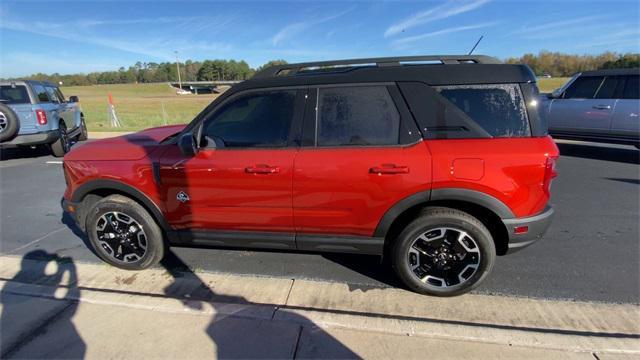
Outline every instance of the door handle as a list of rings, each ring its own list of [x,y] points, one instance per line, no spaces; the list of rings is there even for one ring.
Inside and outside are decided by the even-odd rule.
[[[247,173],[254,174],[271,174],[278,173],[279,171],[279,167],[276,167],[263,164],[259,164],[259,165],[250,166],[245,168],[245,172]]]
[[[379,174],[377,175],[388,174],[404,174],[409,173],[409,167],[407,166],[400,166],[393,164],[384,164],[382,165],[373,167],[369,169],[369,172],[373,174]]]
[[[607,110],[611,109],[611,106],[609,105],[594,105],[593,107],[594,109],[603,110]]]

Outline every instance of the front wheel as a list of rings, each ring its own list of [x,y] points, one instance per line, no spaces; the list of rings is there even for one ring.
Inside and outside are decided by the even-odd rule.
[[[163,258],[165,249],[162,231],[152,217],[142,206],[132,199],[119,195],[112,195],[98,201],[89,211],[86,218],[86,232],[95,251],[102,260],[117,267],[128,270],[141,270],[155,265]]]
[[[63,157],[70,149],[70,145],[66,125],[62,122],[60,122],[58,132],[58,138],[55,142],[51,144],[51,151],[54,157]]]
[[[454,296],[469,292],[480,284],[489,274],[493,267],[496,255],[495,246],[490,232],[478,219],[465,212],[450,208],[434,207],[425,210],[400,233],[392,249],[392,266],[405,285],[415,292],[438,296]]]

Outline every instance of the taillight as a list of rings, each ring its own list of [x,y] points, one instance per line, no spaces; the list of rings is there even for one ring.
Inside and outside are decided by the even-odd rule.
[[[543,183],[543,188],[546,195],[550,197],[550,189],[552,180],[557,176],[556,166],[556,162],[559,157],[548,157],[546,161],[545,167],[545,171]]]
[[[47,118],[46,113],[45,111],[41,109],[37,109],[36,112],[35,110],[37,119],[39,125],[46,125],[47,123]]]

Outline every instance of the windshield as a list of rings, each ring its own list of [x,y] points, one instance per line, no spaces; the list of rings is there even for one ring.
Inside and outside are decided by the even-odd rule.
[[[6,85],[2,85],[0,88],[0,102],[7,104],[17,104],[30,103],[29,96],[26,87],[21,85],[17,86]]]

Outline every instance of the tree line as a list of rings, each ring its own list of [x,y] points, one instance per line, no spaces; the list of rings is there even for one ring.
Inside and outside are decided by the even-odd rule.
[[[520,57],[514,57],[506,59],[506,63],[523,63],[529,66],[537,76],[550,75],[554,77],[561,77],[570,76],[578,72],[591,70],[621,68],[636,68],[640,67],[640,54],[635,53],[620,54],[612,52],[607,52],[596,55],[577,55],[546,51],[540,51],[537,55],[533,54],[526,54]]]
[[[623,68],[640,67],[640,54],[634,53],[620,54],[612,52],[607,52],[596,55],[576,55],[557,52],[541,51],[536,55],[528,53],[520,57],[506,58],[505,63],[523,63],[528,65],[537,76],[548,75],[555,77],[568,76],[581,71],[612,68]],[[57,83],[61,82],[65,85],[85,85],[131,83],[147,83],[177,81],[176,62],[138,62],[127,68],[122,67],[116,71],[93,72],[86,74],[76,74],[62,75],[57,73],[51,74],[38,73],[20,79],[28,79],[46,81]],[[180,73],[182,81],[244,80],[253,76],[255,72],[272,65],[286,64],[286,60],[272,60],[254,70],[243,60],[212,60],[196,61],[188,60],[180,63]]]
[[[93,72],[86,74],[72,74],[64,75],[56,73],[51,74],[37,73],[20,79],[47,81],[55,83],[62,83],[67,86],[84,85],[135,83],[147,83],[177,81],[177,67],[175,62],[165,62],[161,63],[149,62],[139,62],[127,68],[122,67],[116,71]],[[267,66],[282,64],[286,64],[285,60],[272,60],[257,69],[252,69],[245,61],[225,60],[214,60],[196,61],[188,60],[180,63],[180,75],[182,81],[244,80],[250,78],[257,71]],[[7,80],[18,80],[17,79],[5,79]]]

